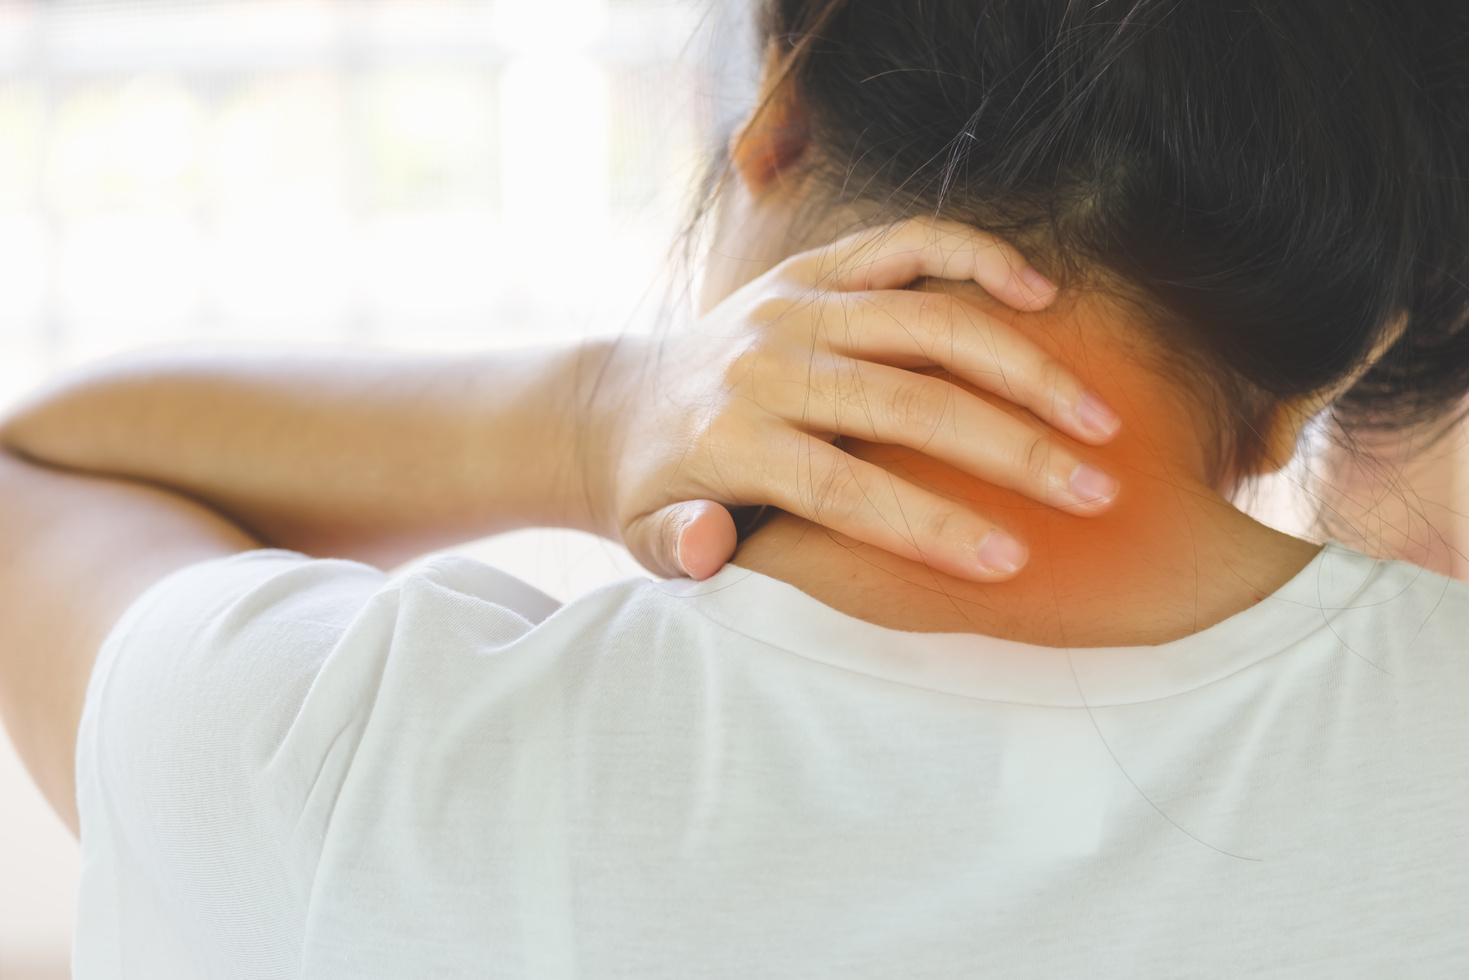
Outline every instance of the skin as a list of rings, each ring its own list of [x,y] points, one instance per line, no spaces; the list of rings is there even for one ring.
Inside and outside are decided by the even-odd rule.
[[[1107,514],[1092,520],[1043,506],[914,451],[873,444],[847,444],[850,453],[988,514],[1002,514],[1005,528],[1031,546],[1027,572],[1004,582],[982,583],[947,575],[929,566],[877,549],[783,514],[745,541],[734,562],[788,582],[836,609],[886,627],[920,631],[973,632],[1047,646],[1081,647],[1158,644],[1197,632],[1243,610],[1280,587],[1312,559],[1318,547],[1261,525],[1230,504],[1208,478],[1213,463],[1206,449],[1207,418],[1189,393],[1148,368],[1153,359],[1124,315],[1093,297],[1079,297],[1046,312],[1014,320],[1116,405],[1124,423],[1117,439],[1102,448],[1072,447],[1121,476],[1123,489]],[[984,297],[970,294],[965,301],[988,307]]]
[[[1034,502],[917,451],[848,440],[842,445],[853,456],[1000,519],[1003,527],[1030,546],[1027,573],[999,583],[957,578],[926,563],[876,549],[789,514],[781,514],[743,543],[733,561],[787,582],[840,611],[889,628],[929,632],[974,632],[1045,646],[1073,647],[1158,644],[1189,635],[1243,610],[1280,587],[1311,561],[1319,546],[1267,528],[1228,503],[1233,479],[1218,480],[1217,420],[1188,379],[1166,369],[1153,332],[1129,309],[1097,293],[1067,293],[1047,310],[1023,313],[1001,307],[975,289],[930,281],[921,287],[945,291],[1013,328],[1072,371],[1119,412],[1121,434],[1105,446],[1083,447],[1060,436],[1052,443],[1119,475],[1122,489],[1105,515],[1091,520]],[[802,228],[808,202],[825,193],[802,176],[798,163],[805,148],[792,144],[801,114],[786,95],[776,90],[739,136],[739,183],[727,193],[704,302],[711,303],[809,236],[829,234],[830,224]],[[1352,379],[1329,391],[1277,407],[1267,422],[1263,468],[1276,468],[1288,461],[1305,422]],[[997,406],[1021,416],[1024,411],[986,394]],[[930,424],[936,432],[951,421],[936,413]]]
[[[44,795],[68,827],[77,833],[74,768],[76,738],[86,686],[99,646],[123,612],[149,585],[176,569],[195,562],[259,546],[253,537],[215,512],[177,494],[131,482],[77,476],[39,467],[0,453],[0,620],[0,708],[15,749]]]

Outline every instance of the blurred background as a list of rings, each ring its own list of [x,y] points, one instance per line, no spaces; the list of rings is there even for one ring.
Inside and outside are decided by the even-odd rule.
[[[711,152],[752,98],[755,69],[742,5],[701,0],[0,0],[0,408],[59,368],[115,351],[160,343],[199,340],[452,349],[510,346],[652,327],[667,287],[668,256]],[[77,846],[45,806],[0,735],[0,980],[66,977],[77,863]],[[534,531],[502,536],[469,549],[565,599],[640,570],[618,548],[587,535]]]
[[[668,257],[709,156],[751,102],[756,70],[743,0],[0,0],[0,408],[59,368],[119,350],[183,340],[459,349],[509,346],[653,327],[669,283]],[[1469,529],[1455,503],[1469,496],[1469,454],[1458,430],[1431,448],[1397,442],[1351,462],[1330,459],[1321,438],[1309,443],[1289,472],[1252,489],[1247,503],[1269,523],[1310,536],[1323,478],[1334,486],[1330,533],[1366,549],[1464,576]],[[0,736],[0,980],[48,980],[66,976],[78,852]],[[568,532],[524,531],[465,546],[563,600],[641,570],[610,543]]]

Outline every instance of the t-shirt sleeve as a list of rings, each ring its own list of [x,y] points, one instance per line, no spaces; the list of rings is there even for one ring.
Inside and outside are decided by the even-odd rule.
[[[400,620],[403,590],[381,570],[348,561],[315,560],[284,551],[256,551],[190,566],[160,581],[129,609],[103,645],[89,686],[78,743],[77,772],[84,868],[77,926],[112,934],[102,945],[128,946],[152,935],[209,975],[295,976],[299,965],[314,875],[337,800],[376,702]],[[487,568],[504,597],[501,617],[508,635],[527,630],[550,609],[538,607],[534,590]],[[105,960],[164,955],[140,949],[113,951]]]

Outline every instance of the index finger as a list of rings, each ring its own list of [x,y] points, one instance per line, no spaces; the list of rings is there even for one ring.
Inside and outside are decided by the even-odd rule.
[[[814,286],[843,291],[898,289],[924,277],[974,281],[999,300],[1020,311],[1045,309],[1055,298],[1057,288],[1037,272],[1012,245],[984,231],[958,222],[923,218],[863,230],[830,245],[798,257],[796,266]]]
[[[1121,422],[1099,395],[1088,390],[1071,370],[1013,328],[990,317],[971,304],[943,293],[900,290],[832,295],[823,324],[831,349],[856,359],[905,368],[940,366],[980,388],[1004,397],[1084,442],[1101,443],[1111,439]]]

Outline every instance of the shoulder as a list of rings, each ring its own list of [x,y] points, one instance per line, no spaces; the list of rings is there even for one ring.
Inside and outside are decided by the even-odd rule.
[[[314,559],[283,551],[254,551],[188,566],[159,581],[129,608],[102,646],[88,688],[76,756],[84,823],[102,807],[142,828],[167,818],[159,806],[193,807],[206,818],[213,800],[222,812],[244,812],[234,804],[245,794],[280,808],[274,819],[296,821],[325,781],[343,776],[390,674],[412,674],[425,659],[504,646],[524,636],[557,609],[557,602],[511,576],[469,559],[432,558],[395,576],[356,562]]]
[[[643,579],[610,586],[563,609],[555,600],[513,576],[475,560],[437,555],[393,575],[356,562],[314,559],[283,551],[253,551],[189,566],[163,579],[132,605],[104,643],[89,685],[78,752],[82,772],[99,769],[126,777],[115,785],[140,785],[128,759],[171,759],[177,764],[149,770],[161,779],[190,766],[203,766],[221,791],[230,779],[247,779],[269,761],[277,778],[298,769],[302,779],[315,779],[323,751],[347,752],[382,698],[415,687],[401,682],[418,674],[443,672],[442,682],[451,689],[460,670],[485,655],[544,633],[545,645],[572,645],[572,637],[613,628],[650,584]],[[297,786],[288,797],[309,791]]]
[[[1319,610],[1321,633],[1382,671],[1382,679],[1392,678],[1400,692],[1416,683],[1430,688],[1463,690],[1469,687],[1469,584],[1406,562],[1380,559],[1331,543],[1311,574],[1296,583],[1295,599]]]
[[[76,757],[85,871],[81,894],[89,909],[128,889],[139,868],[148,868],[148,891],[166,897],[180,933],[234,942],[240,933],[290,935],[303,919],[329,829],[342,822],[351,779],[392,786],[414,777],[458,723],[469,727],[487,697],[513,703],[528,687],[516,673],[528,658],[503,655],[540,629],[611,620],[639,586],[613,587],[565,617],[554,600],[504,572],[465,558],[432,558],[392,576],[367,565],[257,550],[186,567],[160,581],[131,606],[105,642],[90,682]],[[541,647],[540,663],[560,662]]]
[[[333,744],[349,747],[350,737],[334,742],[310,721],[310,694],[334,651],[383,588],[387,576],[367,566],[341,561],[315,561],[287,552],[253,551],[184,567],[158,582],[133,603],[103,644],[90,680],[78,738],[76,770],[83,862],[78,913],[92,926],[125,920],[128,906],[162,902],[175,934],[223,943],[231,921],[250,935],[250,964],[264,974],[284,937],[292,936],[309,900],[312,867],[330,808],[323,803],[346,768]],[[154,948],[157,930],[144,930],[138,948]]]
[[[146,736],[159,718],[171,719],[156,736],[177,744],[180,725],[193,718],[202,727],[225,732],[243,711],[260,739],[283,738],[312,686],[375,687],[390,654],[410,653],[447,631],[464,637],[474,634],[480,647],[512,642],[556,611],[559,603],[512,576],[471,559],[431,557],[395,576],[356,562],[312,558],[285,551],[253,551],[186,567],[161,580],[134,603],[104,642],[88,691],[83,730],[109,726],[108,740]]]
[[[1307,584],[1320,601],[1324,611],[1351,615],[1361,622],[1390,623],[1394,625],[1414,624],[1433,635],[1441,631],[1455,632],[1462,637],[1469,626],[1469,584],[1404,561],[1379,559],[1334,543],[1329,542],[1313,577]]]
[[[164,578],[133,603],[103,643],[89,683],[78,740],[77,771],[83,842],[105,813],[124,836],[151,826],[175,824],[173,809],[188,810],[204,798],[232,799],[288,743],[303,756],[299,771],[309,771],[311,748],[292,741],[308,694],[345,636],[370,613],[388,580],[382,571],[351,562],[313,560],[286,551],[253,551],[187,566]],[[208,831],[209,809],[199,808],[200,831]]]

